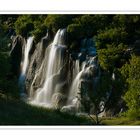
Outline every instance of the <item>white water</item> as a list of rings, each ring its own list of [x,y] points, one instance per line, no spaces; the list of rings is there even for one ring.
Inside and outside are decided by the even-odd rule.
[[[52,100],[51,100],[53,95],[55,91],[54,91],[58,84],[58,80],[60,75],[60,70],[63,66],[63,51],[65,47],[63,43],[64,34],[65,30],[58,30],[58,31],[55,36],[53,43],[52,42],[50,50],[48,60],[45,61],[48,61],[47,64],[45,81],[42,88],[41,88],[36,91],[36,95],[34,99],[31,102],[31,103],[39,105],[48,106],[46,107],[51,107],[52,105]],[[57,79],[54,78],[58,77],[57,78]]]
[[[73,72],[73,80],[76,76],[80,71],[80,67],[79,60],[76,60],[74,65]]]
[[[24,58],[22,68],[22,72],[20,73],[25,74],[26,74],[27,67],[29,62],[29,52],[31,48],[33,41],[33,37],[29,37],[27,40],[27,43],[25,47],[24,54]]]
[[[92,70],[95,70],[97,66],[96,61],[96,57],[90,57],[92,58],[87,58],[90,60],[86,60],[82,62],[82,67],[80,72],[80,68],[79,67],[79,71],[74,79],[70,88],[69,95],[67,103],[67,105],[69,105],[73,104],[76,99],[77,101],[78,95],[77,93],[81,92],[80,91],[81,82],[82,78],[84,78],[83,81],[85,78],[86,77],[81,77],[86,74],[87,79],[89,74],[90,75],[92,72]],[[78,66],[76,65],[75,65],[76,67]]]
[[[21,74],[19,79],[20,93],[21,97],[30,103],[38,106],[51,107],[57,107],[62,109],[62,111],[68,110],[68,112],[74,111],[75,112],[80,112],[82,107],[81,100],[82,100],[81,93],[81,82],[86,81],[87,81],[92,77],[94,80],[94,84],[97,77],[98,76],[95,72],[95,78],[93,72],[97,70],[98,66],[95,55],[97,50],[93,48],[93,44],[92,41],[86,41],[77,56],[75,63],[73,59],[72,67],[72,71],[67,70],[67,63],[64,58],[67,58],[65,54],[66,48],[64,40],[65,40],[65,29],[61,30],[58,30],[51,45],[47,46],[46,45],[45,56],[39,67],[35,73],[33,80],[30,87],[30,92],[28,100],[26,100],[27,98],[25,92],[25,85],[26,75],[29,63],[29,53],[32,46],[33,41],[33,37],[29,37],[25,46],[23,58],[23,60],[21,64]],[[73,82],[69,84],[68,80],[69,80]],[[73,72],[71,73],[68,72]]]
[[[82,70],[78,72],[74,80],[73,81],[71,86],[70,89],[68,100],[67,104],[70,105],[68,104],[73,104],[71,103],[75,100],[76,96],[77,92],[78,94],[79,89],[79,85],[81,82],[81,77],[84,71],[85,71],[85,67],[86,63],[84,62],[83,61]]]
[[[35,74],[35,75],[30,88],[30,97],[28,98],[29,103],[39,106],[51,107],[55,107],[54,102],[57,106],[57,99],[58,101],[62,98],[62,102],[64,102],[65,103],[61,106],[60,101],[58,104],[64,109],[68,107],[78,110],[76,109],[80,108],[80,93],[81,80],[87,80],[88,76],[89,77],[91,71],[92,74],[92,69],[95,69],[96,63],[96,61],[94,57],[96,55],[91,54],[91,50],[89,51],[90,53],[86,53],[86,56],[81,55],[81,57],[78,56],[78,57],[75,62],[74,65],[72,72],[73,77],[70,77],[70,81],[72,78],[72,83],[69,85],[67,85],[66,80],[69,80],[69,74],[67,77],[67,75],[69,71],[65,72],[67,67],[64,67],[65,63],[65,56],[64,54],[66,47],[64,42],[65,38],[65,31],[64,29],[62,30],[58,30],[51,45],[47,46],[45,54],[46,54],[44,58],[40,67]],[[22,64],[22,68],[19,82],[20,84],[21,89],[21,93],[25,93],[24,86],[25,88],[25,80],[26,72],[28,67],[29,59],[29,53],[32,45],[33,39],[31,36],[30,38],[28,38],[26,46],[25,45],[24,58]],[[88,45],[84,48],[88,51]],[[37,86],[35,85],[34,87],[34,82],[35,84],[37,80]],[[93,46],[89,44],[89,47]],[[66,89],[65,87],[65,82],[66,84]],[[69,91],[65,90],[69,89]],[[63,92],[64,87],[65,89]],[[94,54],[96,53],[95,51]]]
[[[19,84],[21,97],[22,95],[25,96],[22,94],[25,94],[24,87],[25,87],[25,83],[26,73],[29,62],[29,53],[33,43],[33,37],[29,37],[27,40],[27,42],[25,46],[24,51],[23,61],[21,63],[21,73],[19,79]]]

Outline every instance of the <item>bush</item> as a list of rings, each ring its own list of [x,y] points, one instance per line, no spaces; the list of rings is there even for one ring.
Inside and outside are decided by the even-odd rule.
[[[73,41],[74,40],[78,40],[84,37],[84,33],[82,29],[82,26],[79,24],[70,24],[67,28],[68,35],[69,37],[68,36],[69,40]]]
[[[102,15],[83,15],[81,16],[80,16],[76,18],[73,20],[75,24],[78,24],[82,26],[82,30],[84,33],[85,37],[91,37],[97,34],[97,31],[106,28],[104,27],[108,27],[110,24],[109,25],[111,17],[110,16]]]
[[[118,45],[121,43],[126,43],[127,35],[128,35],[124,28],[113,28],[107,29],[106,27],[106,29],[99,32],[96,37],[96,45],[97,49],[106,48],[113,43],[113,44],[117,46]]]
[[[127,46],[123,44],[119,44],[118,46],[113,46],[113,45],[111,46],[107,49],[100,49],[96,52],[98,52],[99,61],[100,65],[102,68],[102,69],[112,72],[115,67],[121,67],[122,63],[121,65],[121,60],[122,62],[123,58],[122,56],[124,51],[127,47]]]
[[[0,91],[6,95],[13,96],[11,97],[15,97],[17,98],[19,93],[18,90],[17,80],[15,77],[14,79],[12,75],[11,74],[11,72],[10,65],[11,67],[10,62],[9,56],[7,51],[5,54],[5,52],[1,52],[0,50],[0,69],[1,67],[0,72]],[[8,75],[11,75],[12,77],[8,77]]]
[[[81,26],[81,32],[83,32],[84,36],[89,37],[93,36],[93,35],[95,31],[94,32],[95,28],[94,24],[95,26],[94,21],[94,16],[86,15],[84,15],[79,17],[75,19],[74,20],[75,24],[79,24],[77,25]]]
[[[76,16],[72,15],[48,15],[46,19],[45,20],[45,25],[50,29],[52,29],[53,33],[56,33],[58,29],[62,28],[66,28],[71,22],[72,24],[72,18]]]
[[[33,31],[32,30],[32,34],[34,37],[35,42],[39,42],[42,37],[46,35],[47,31],[47,27],[43,24],[44,25],[41,25],[38,27]]]
[[[22,15],[21,17],[20,15],[15,23],[15,27],[16,33],[23,36],[23,37],[27,37],[34,28],[34,25],[32,19],[30,15]]]
[[[130,64],[128,68],[128,76],[127,81],[128,85],[128,89],[124,96],[124,99],[128,107],[128,109],[127,113],[128,117],[133,118],[137,118],[139,117],[140,119],[140,72],[139,74],[140,70],[140,57],[138,56],[139,57],[135,56],[132,56],[132,59],[130,60]]]
[[[135,120],[140,119],[140,108],[139,110],[135,109],[131,109],[133,110],[128,110],[127,113],[127,115],[130,119]]]

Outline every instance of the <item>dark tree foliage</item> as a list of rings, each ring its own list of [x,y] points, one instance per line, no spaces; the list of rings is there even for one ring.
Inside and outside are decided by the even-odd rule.
[[[105,75],[109,75],[109,79],[113,72],[115,72],[118,78],[114,82],[110,83],[115,85],[114,95],[111,100],[114,101],[121,98],[121,96],[124,96],[123,101],[124,99],[128,108],[128,113],[127,111],[128,116],[132,116],[135,118],[139,118],[139,90],[140,92],[139,86],[139,82],[140,76],[139,71],[140,39],[139,40],[140,33],[140,15],[0,15],[0,38],[1,36],[0,45],[0,51],[9,51],[8,45],[10,41],[10,36],[16,34],[21,35],[26,38],[29,36],[34,36],[35,42],[36,44],[40,41],[42,37],[46,35],[47,29],[51,32],[53,37],[59,28],[66,28],[67,30],[68,37],[67,43],[70,50],[78,52],[80,49],[80,44],[83,38],[92,38],[95,42],[97,50],[100,66],[102,71]],[[105,95],[103,89],[108,88],[103,78],[102,81],[98,89],[100,89],[97,95]],[[100,96],[95,96],[90,99],[98,99],[93,102],[100,101]],[[2,67],[5,69],[4,63],[1,63]]]
[[[125,95],[124,96],[124,100],[125,100],[128,107],[128,109],[127,113],[128,117],[132,118],[133,119],[140,118],[140,57],[138,56],[133,55],[130,61],[130,64],[125,65],[124,70],[125,68],[126,73],[124,73],[127,77],[126,76],[126,80],[128,84],[128,89]]]

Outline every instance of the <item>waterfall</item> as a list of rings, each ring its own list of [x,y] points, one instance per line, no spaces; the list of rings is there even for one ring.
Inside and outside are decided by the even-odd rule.
[[[74,64],[73,71],[73,80],[76,76],[80,71],[80,65],[79,60],[76,60]]]
[[[81,101],[82,99],[81,94],[82,82],[86,82],[88,83],[89,81],[93,83],[97,80],[98,74],[96,73],[98,68],[97,59],[97,57],[95,56],[89,56],[91,57],[87,57],[81,64],[81,71],[80,68],[77,66],[78,65],[74,65],[78,68],[79,68],[79,71],[76,76],[73,80],[72,84],[71,84],[68,96],[67,105],[62,108],[62,111],[68,108],[68,109],[71,108],[75,107],[75,111],[77,112],[81,112],[81,106],[82,108]],[[75,73],[75,70],[76,68],[73,69]],[[76,59],[76,64],[77,64],[77,60]],[[85,94],[87,97],[86,93]]]
[[[31,103],[39,105],[48,106],[46,107],[51,107],[52,105],[52,97],[55,92],[57,92],[54,90],[58,87],[60,79],[60,78],[63,73],[60,72],[64,64],[63,61],[65,47],[66,47],[64,43],[65,33],[66,30],[64,29],[59,29],[55,36],[53,41],[49,48],[46,50],[49,51],[48,56],[49,54],[48,60],[44,60],[47,61],[46,74],[44,83],[42,87],[38,89],[37,90],[35,94],[36,94],[34,98],[31,102]]]
[[[75,101],[76,96],[80,89],[79,90],[80,87],[79,86],[81,82],[81,77],[83,73],[85,70],[86,63],[84,61],[82,65],[82,69],[83,70],[79,71],[78,72],[75,78],[74,78],[70,88],[69,95],[67,103],[68,105],[73,103],[74,99]],[[76,66],[77,68],[77,65]]]
[[[23,61],[21,63],[21,73],[19,79],[19,83],[20,93],[21,97],[24,96],[25,92],[25,88],[24,90],[25,86],[25,83],[26,73],[29,62],[29,53],[33,43],[33,37],[29,37],[27,40],[27,42],[24,49],[23,57]]]
[[[24,58],[22,64],[22,69],[19,82],[21,89],[21,93],[25,93],[24,87],[26,79],[26,88],[28,85],[27,91],[29,96],[27,101],[31,104],[41,106],[52,108],[58,108],[62,111],[71,109],[75,112],[80,112],[82,98],[81,93],[81,85],[86,84],[95,82],[97,75],[96,71],[98,66],[96,62],[96,50],[93,44],[92,39],[86,39],[85,43],[83,43],[83,47],[77,52],[72,52],[66,53],[69,51],[65,43],[66,39],[66,29],[59,29],[56,34],[51,44],[47,40],[47,36],[45,41],[41,42],[31,56],[29,70],[30,71],[26,72],[28,67],[29,59],[29,52],[31,48],[33,40],[33,37],[28,38],[27,43],[25,46],[24,54]],[[69,59],[69,58],[70,55],[73,58]]]

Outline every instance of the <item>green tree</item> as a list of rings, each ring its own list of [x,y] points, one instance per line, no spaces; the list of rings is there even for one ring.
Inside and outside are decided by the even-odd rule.
[[[105,110],[106,106],[107,103],[109,99],[109,95],[106,95],[110,92],[111,82],[112,82],[109,75],[107,74],[108,75],[104,75],[101,77],[100,78],[96,84],[96,86],[94,86],[90,83],[86,82],[83,82],[81,88],[82,101],[81,101],[85,109],[85,110],[88,114],[90,118],[94,120],[97,125],[99,124],[101,120],[99,120],[99,114],[103,112]],[[96,116],[92,118],[90,110],[92,107],[93,111],[92,113]]]
[[[73,40],[78,40],[84,37],[84,33],[82,29],[82,26],[79,24],[70,24],[67,28],[67,30],[70,42],[75,41]]]
[[[124,98],[125,101],[128,107],[127,115],[131,118],[140,118],[140,58],[139,56],[135,56],[133,55],[130,61],[129,70],[127,81],[128,83],[128,91],[125,93]]]
[[[123,57],[122,57],[126,48],[127,48],[127,46],[123,44],[119,44],[118,46],[114,47],[114,45],[110,45],[109,48],[105,49],[100,49],[96,52],[98,52],[99,61],[100,65],[103,70],[108,71],[112,73],[114,69],[114,68],[119,67],[121,67],[124,62],[125,64],[125,61]]]
[[[48,15],[46,19],[45,20],[45,25],[50,29],[54,32],[52,33],[56,33],[58,29],[62,28],[66,28],[71,22],[72,24],[72,19],[76,16],[72,15]]]
[[[96,37],[96,45],[97,49],[106,48],[107,48],[112,45],[115,46],[117,46],[121,43],[125,43],[128,35],[124,28],[116,27],[118,28],[114,27],[116,28],[108,28],[110,29],[106,28],[105,30],[100,30]]]
[[[27,37],[29,33],[33,30],[34,30],[34,25],[32,19],[30,15],[21,15],[23,16],[19,16],[15,23],[15,27],[16,33],[25,37]]]
[[[140,31],[140,16],[138,15],[116,15],[113,17],[112,26],[115,27],[120,27],[125,29],[125,30],[128,34],[127,39],[127,43],[130,44],[134,43],[136,39],[139,39]]]

